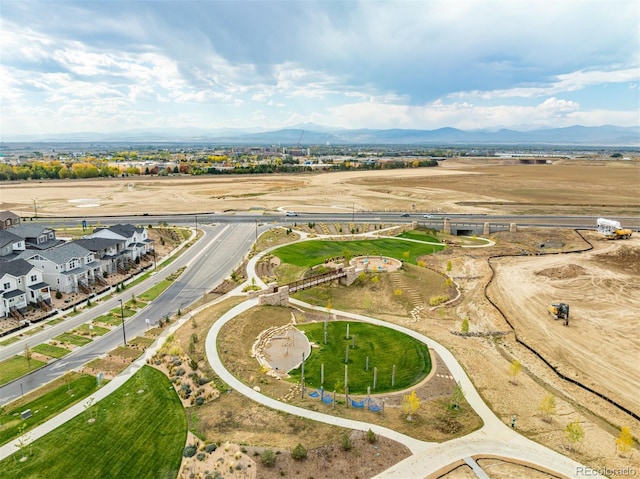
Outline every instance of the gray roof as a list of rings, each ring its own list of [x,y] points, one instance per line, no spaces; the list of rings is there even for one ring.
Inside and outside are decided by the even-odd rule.
[[[41,256],[51,261],[56,264],[64,264],[74,258],[79,258],[84,257],[91,253],[89,250],[73,242],[68,242],[50,249],[39,251],[34,250],[22,252],[19,257],[27,259],[37,255]]]
[[[13,259],[15,260],[4,262],[0,262],[0,278],[6,274],[16,277],[23,276],[29,273],[35,267],[23,259]]]
[[[44,226],[38,224],[26,223],[22,223],[19,225],[9,228],[10,232],[22,238],[36,238],[42,234],[53,230]]]
[[[105,228],[99,228],[94,231],[98,231],[101,229],[107,229],[117,234],[126,238],[130,238],[137,232],[143,232],[145,228],[137,227],[131,224],[118,224]]]
[[[89,250],[94,252],[99,251],[106,250],[119,244],[124,243],[124,240],[105,238],[95,237],[97,238],[84,238],[72,241],[75,243]]]
[[[11,291],[3,293],[4,298],[9,299],[14,298],[12,297],[17,297],[22,296],[27,294],[23,291],[19,289],[16,289]]]
[[[20,216],[10,211],[6,210],[2,211],[0,211],[0,221],[3,221],[10,218],[13,219],[20,219]]]
[[[66,242],[63,240],[59,240],[55,239],[57,240],[49,240],[38,244],[34,243],[26,242],[25,245],[27,248],[37,250],[44,250],[52,248],[64,243]]]
[[[0,230],[0,248],[1,248],[7,245],[7,244],[14,243],[21,241],[23,241],[23,238],[13,233],[8,230]]]

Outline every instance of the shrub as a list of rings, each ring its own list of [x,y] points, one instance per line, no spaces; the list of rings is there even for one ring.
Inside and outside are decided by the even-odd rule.
[[[183,368],[179,368],[175,371],[175,375],[178,376],[183,376],[185,373],[185,369]]]
[[[437,295],[439,296],[434,296],[430,298],[429,302],[431,306],[436,306],[446,302],[450,299],[448,295]]]
[[[63,295],[61,291],[57,290],[59,291],[56,291],[55,295],[56,299],[62,299]]]
[[[306,458],[307,456],[307,449],[299,443],[298,443],[296,447],[293,449],[292,454],[292,458],[295,460],[301,460]]]
[[[195,401],[195,404],[199,406],[203,405],[205,401],[204,397],[200,396],[198,396]]]
[[[204,461],[206,454],[203,452],[199,452],[198,454],[197,452],[196,459],[199,461]]]
[[[261,457],[262,464],[268,467],[271,467],[275,465],[276,460],[276,456],[274,452],[270,449],[267,449],[262,452]]]
[[[183,456],[188,458],[192,457],[196,454],[197,450],[197,447],[194,445],[189,445],[185,447],[183,451]]]
[[[205,450],[207,453],[211,453],[213,452],[217,449],[217,445],[214,443],[210,443],[212,444],[208,444],[205,446]]]
[[[210,378],[203,377],[199,377],[198,382],[198,384],[202,386],[206,384],[212,381],[211,380]]]
[[[368,443],[372,444],[377,442],[377,436],[370,428],[366,433],[366,439]]]
[[[348,434],[344,433],[341,437],[340,441],[341,443],[341,447],[344,451],[348,451],[352,449],[352,443],[351,439]]]

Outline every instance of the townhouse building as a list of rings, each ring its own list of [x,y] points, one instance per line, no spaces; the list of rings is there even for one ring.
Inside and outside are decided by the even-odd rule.
[[[8,262],[0,262],[0,317],[4,317],[12,315],[18,317],[26,310],[29,305],[46,309],[51,303],[50,285],[44,282],[42,272],[36,267],[23,259],[16,259]]]

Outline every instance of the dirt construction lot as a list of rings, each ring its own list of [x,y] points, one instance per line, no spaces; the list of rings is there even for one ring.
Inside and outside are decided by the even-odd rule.
[[[638,395],[640,388],[640,375],[637,368],[640,363],[640,339],[637,334],[640,327],[640,236],[624,242],[603,241],[596,233],[585,234],[594,244],[594,250],[577,254],[550,255],[542,257],[510,257],[493,260],[497,276],[489,289],[490,295],[500,306],[522,341],[532,346],[555,364],[563,374],[580,381],[640,414]],[[562,320],[555,320],[546,312],[550,303],[564,302],[570,305],[570,325],[565,327]]]
[[[443,161],[437,168],[341,172],[293,175],[254,175],[203,177],[135,177],[108,179],[4,183],[0,195],[0,210],[11,210],[23,216],[33,216],[35,206],[39,216],[84,216],[155,213],[216,212],[283,208],[301,212],[320,211],[352,212],[352,210],[431,211],[520,214],[637,214],[640,208],[640,161],[605,161],[563,160],[547,165],[506,165],[497,160],[452,160]]]

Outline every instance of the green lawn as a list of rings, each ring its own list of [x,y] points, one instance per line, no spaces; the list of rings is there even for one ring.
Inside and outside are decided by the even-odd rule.
[[[338,256],[373,255],[381,255],[395,258],[404,261],[417,264],[417,258],[440,250],[445,246],[439,246],[410,242],[390,238],[383,239],[348,241],[332,241],[316,240],[301,242],[285,246],[276,250],[272,254],[280,258],[283,262],[299,266],[310,267],[323,263],[325,259]]]
[[[64,333],[52,339],[56,341],[63,343],[69,343],[80,347],[89,343],[93,340],[86,337],[75,335],[71,333]]]
[[[26,425],[25,431],[32,429],[93,393],[97,388],[96,377],[85,374],[69,382],[44,395],[25,404],[14,407],[9,406],[5,412],[5,416],[1,419],[0,436],[0,444],[4,444],[17,437],[21,425]],[[20,413],[30,408],[33,416],[25,420],[21,420]]]
[[[35,359],[31,359],[30,364],[24,356],[20,355],[13,356],[13,358],[0,362],[0,386],[22,376],[33,370],[37,369],[45,365],[46,363]]]
[[[34,442],[27,461],[21,463],[11,456],[0,463],[3,477],[27,479],[44,477],[72,479],[132,478],[141,479],[172,478],[177,477],[182,451],[186,442],[187,426],[186,414],[175,391],[164,374],[146,365],[122,387],[92,408],[95,422],[88,423],[91,411],[87,411],[40,439]],[[138,394],[142,386],[144,393]]]
[[[90,334],[94,336],[101,336],[109,332],[111,330],[97,325],[93,325],[93,329],[89,329],[89,324],[86,323],[81,325],[72,331],[75,334],[81,334],[88,335]]]
[[[417,230],[411,230],[400,234],[398,237],[412,239],[427,242],[434,242],[439,243],[440,241],[425,231]]]
[[[122,321],[119,309],[116,317],[114,310],[110,315],[103,315],[93,320],[96,322],[107,324],[114,326],[118,326],[121,325]]]
[[[6,346],[18,341],[21,339],[19,336],[14,336],[12,337],[7,339],[0,342],[0,346]]]
[[[46,343],[41,344],[37,345],[32,348],[33,352],[35,352],[49,356],[53,358],[60,358],[70,353],[70,350],[64,348],[51,345]]]
[[[157,284],[143,293],[139,297],[143,300],[148,302],[155,299],[173,283],[167,279],[161,281]]]
[[[327,322],[328,344],[324,345],[324,323],[301,324],[297,327],[306,333],[308,339],[321,346],[313,349],[309,358],[305,362],[305,383],[310,388],[320,388],[321,363],[325,365],[324,390],[344,392],[345,356],[347,346],[349,347],[348,374],[349,391],[353,394],[366,394],[367,386],[371,386],[373,392],[378,393],[408,388],[424,379],[431,370],[431,359],[426,345],[404,334],[391,329],[358,322]],[[301,372],[299,368],[290,373],[294,381],[299,381]],[[374,366],[378,368],[377,387],[373,389]],[[392,368],[396,365],[395,384],[392,388]],[[350,324],[350,340],[346,339],[346,324]],[[366,372],[366,360],[369,356],[369,370]],[[355,335],[355,348],[352,348],[353,342],[353,335]]]

